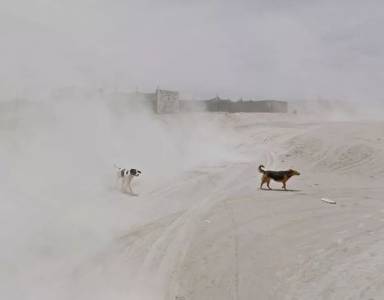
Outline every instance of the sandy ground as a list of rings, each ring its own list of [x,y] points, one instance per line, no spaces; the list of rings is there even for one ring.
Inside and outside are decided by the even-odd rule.
[[[0,225],[0,299],[144,300],[309,299],[384,299],[384,243],[382,237],[384,233],[383,177],[384,171],[384,122],[350,119],[334,112],[326,117],[286,114],[202,114],[154,116],[150,114],[116,115],[102,105],[86,102],[73,108],[73,104],[47,106],[47,114],[40,109],[29,113],[18,112],[6,118],[1,114]],[[273,191],[260,190],[259,163],[270,169],[297,169],[303,174],[288,181],[289,191],[282,191],[280,183],[272,182]],[[113,166],[115,162],[144,169],[143,177],[133,182],[134,190],[139,193],[138,198],[124,194],[116,188]],[[321,198],[333,199],[337,204],[324,203]]]
[[[148,219],[128,230],[113,242],[97,256],[78,267],[71,283],[72,299],[217,299],[384,299],[384,240],[384,214],[382,177],[384,173],[384,122],[352,121],[336,122],[305,119],[299,120],[294,116],[274,115],[235,115],[223,116],[226,127],[231,128],[230,146],[241,155],[234,159],[224,160],[192,169],[162,185],[147,191],[140,190],[141,195],[133,200],[132,210],[153,212],[148,214]],[[256,169],[261,162],[269,169],[298,169],[303,174],[288,181],[289,191],[281,191],[281,183],[272,183],[273,192],[258,189],[260,175]],[[335,206],[321,201],[323,197],[336,200]]]

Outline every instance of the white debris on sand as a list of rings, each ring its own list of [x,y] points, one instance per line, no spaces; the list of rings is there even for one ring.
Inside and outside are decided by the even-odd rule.
[[[322,201],[330,204],[336,204],[336,201],[326,198],[321,198]]]

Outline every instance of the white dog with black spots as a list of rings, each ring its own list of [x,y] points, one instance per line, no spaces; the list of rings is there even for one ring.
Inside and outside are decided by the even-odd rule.
[[[131,184],[133,178],[140,176],[143,173],[139,170],[134,168],[128,169],[130,168],[123,168],[117,167],[115,164],[115,166],[117,170],[117,181],[121,181],[121,191],[125,193],[129,192],[129,193],[133,195],[138,195],[134,193],[133,192]]]

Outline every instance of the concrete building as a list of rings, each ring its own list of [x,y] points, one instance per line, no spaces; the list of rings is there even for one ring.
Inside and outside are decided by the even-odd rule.
[[[169,113],[178,113],[180,110],[180,106],[179,93],[176,91],[165,90],[157,89],[156,92],[156,112],[160,114]]]
[[[258,101],[250,100],[245,101],[241,100],[234,102],[228,99],[221,99],[217,97],[206,101],[206,105],[207,111],[214,112],[227,112],[231,113],[242,112],[253,112],[284,113],[288,112],[288,103],[284,101],[270,100],[262,100]]]
[[[173,113],[178,113],[180,110],[180,106],[179,93],[175,91],[156,89],[155,93],[144,93],[140,92],[126,93],[114,93],[112,98],[114,105],[118,107],[125,106],[129,103],[129,108],[132,109],[143,107],[151,108],[155,112],[160,114]]]
[[[245,112],[250,113],[254,112],[275,113],[284,113],[288,112],[288,103],[284,101],[270,100],[258,100],[260,101],[248,100],[245,101],[241,100],[235,102],[228,99],[222,99],[218,97],[208,100],[204,100],[200,101],[196,100],[179,100],[179,93],[176,91],[158,89],[153,93],[145,93],[137,92],[128,94],[122,93],[118,93],[114,95],[115,100],[115,104],[125,105],[129,100],[131,110],[144,105],[159,114],[163,114],[185,112],[200,112],[204,111],[213,112],[226,112],[230,113]]]
[[[185,113],[192,112],[203,112],[207,111],[207,103],[206,101],[196,100],[180,100],[180,112],[187,112]]]
[[[249,100],[251,101],[244,101],[232,102],[231,105],[231,111],[229,112],[255,112],[276,113],[287,113],[288,111],[288,103],[284,101],[270,100],[265,100],[255,101]]]

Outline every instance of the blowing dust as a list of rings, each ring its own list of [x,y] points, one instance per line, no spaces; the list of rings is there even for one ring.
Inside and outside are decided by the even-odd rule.
[[[162,116],[154,115],[149,107],[142,107],[134,113],[120,114],[115,112],[108,99],[66,99],[66,101],[32,102],[19,103],[2,110],[0,117],[4,126],[0,127],[1,143],[1,164],[0,179],[2,227],[0,241],[4,247],[0,250],[1,262],[4,267],[0,272],[4,293],[10,299],[16,299],[19,292],[33,295],[56,290],[48,283],[57,284],[65,277],[62,273],[68,272],[85,257],[93,255],[131,225],[146,220],[146,211],[129,210],[131,205],[141,201],[141,197],[130,197],[120,192],[116,180],[114,164],[128,168],[140,168],[144,175],[134,183],[135,191],[145,197],[151,190],[176,177],[184,171],[208,162],[213,163],[234,156],[228,146],[230,135],[223,135],[224,125],[219,118],[214,117],[209,120],[195,115]],[[23,286],[22,292],[15,285]]]

